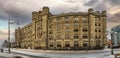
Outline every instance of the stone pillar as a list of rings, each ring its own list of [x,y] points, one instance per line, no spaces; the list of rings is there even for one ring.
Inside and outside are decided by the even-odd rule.
[[[88,44],[90,50],[94,44],[92,44],[92,39],[94,39],[95,33],[95,21],[94,23],[95,19],[93,13],[93,9],[91,8],[89,9],[88,10],[88,26],[89,24],[88,29],[89,27],[88,32],[88,36],[89,34],[88,39]]]
[[[103,32],[102,31],[103,35],[103,45],[106,45],[107,44],[107,40],[106,29],[106,20],[107,14],[106,16],[106,11],[102,11],[102,17],[103,27],[102,25],[103,30],[102,28]]]
[[[35,47],[36,34],[36,23],[37,17],[37,13],[38,12],[34,11],[32,13],[32,49],[36,48]]]

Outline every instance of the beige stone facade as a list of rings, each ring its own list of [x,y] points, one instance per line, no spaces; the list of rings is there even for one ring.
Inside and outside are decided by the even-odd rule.
[[[99,11],[94,12],[92,8],[88,9],[88,12],[76,12],[64,13],[56,15],[51,14],[48,7],[43,7],[42,11],[37,11],[39,12],[33,11],[32,14],[32,23],[22,28],[20,28],[16,29],[16,45],[18,43],[18,39],[17,38],[19,38],[21,39],[20,44],[22,48],[25,48],[30,47],[34,49],[36,48],[43,49],[85,49],[87,48],[92,49],[103,48],[105,44],[106,46],[107,41],[106,34],[106,11],[99,12]],[[17,31],[18,29],[22,31],[21,32]],[[17,33],[21,33],[21,35],[19,34]],[[20,35],[19,37],[17,36]]]

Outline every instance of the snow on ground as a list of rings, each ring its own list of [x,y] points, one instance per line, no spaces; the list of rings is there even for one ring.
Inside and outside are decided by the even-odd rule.
[[[0,57],[11,58],[13,58],[14,55],[12,54],[4,53],[0,52]]]
[[[48,51],[44,51],[44,50],[30,50],[30,49],[29,50],[28,49],[17,49],[17,50],[16,49],[12,49],[12,51],[17,53],[27,54],[27,55],[42,56],[42,57],[50,57],[50,58],[112,58],[110,57],[110,51],[109,52],[108,51],[107,52],[100,52],[100,53],[87,53],[85,54],[85,53],[75,53],[78,52],[78,51],[75,52],[74,50],[74,53],[66,53],[66,51],[64,51],[64,53],[50,53],[50,51],[48,52]],[[106,51],[106,50],[105,51]],[[52,51],[51,51],[52,52]],[[55,51],[54,52],[55,52]],[[72,51],[73,52],[73,51]]]

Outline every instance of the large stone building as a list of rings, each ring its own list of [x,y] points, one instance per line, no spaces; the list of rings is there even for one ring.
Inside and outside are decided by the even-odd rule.
[[[106,33],[106,11],[99,12],[99,11],[94,12],[92,8],[88,9],[88,12],[77,12],[63,13],[55,15],[51,14],[48,7],[43,7],[43,9],[37,12],[38,11],[33,11],[32,14],[32,23],[21,28],[20,27],[14,31],[16,31],[16,36],[15,34],[16,40],[16,45],[19,46],[19,44],[22,48],[26,48],[30,47],[34,49],[36,48],[43,49],[85,49],[87,48],[92,49],[99,48],[103,48],[105,44],[106,46],[107,40],[106,35],[105,31]]]

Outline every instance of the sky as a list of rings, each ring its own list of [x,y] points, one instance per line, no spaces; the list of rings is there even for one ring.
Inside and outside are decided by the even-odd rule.
[[[6,39],[8,39],[8,22],[9,16],[11,21],[15,21],[19,22],[19,25],[13,24],[9,27],[11,27],[11,38],[14,38],[14,29],[18,27],[19,26],[23,26],[31,22],[31,15],[32,11],[36,11],[41,10],[44,6],[48,6],[50,10],[51,13],[54,14],[66,13],[71,12],[87,12],[89,8],[93,8],[95,12],[96,11],[100,11],[100,12],[104,10],[108,11],[107,12],[107,30],[111,31],[110,30],[111,28],[115,26],[120,24],[120,0],[0,0],[0,44]]]

